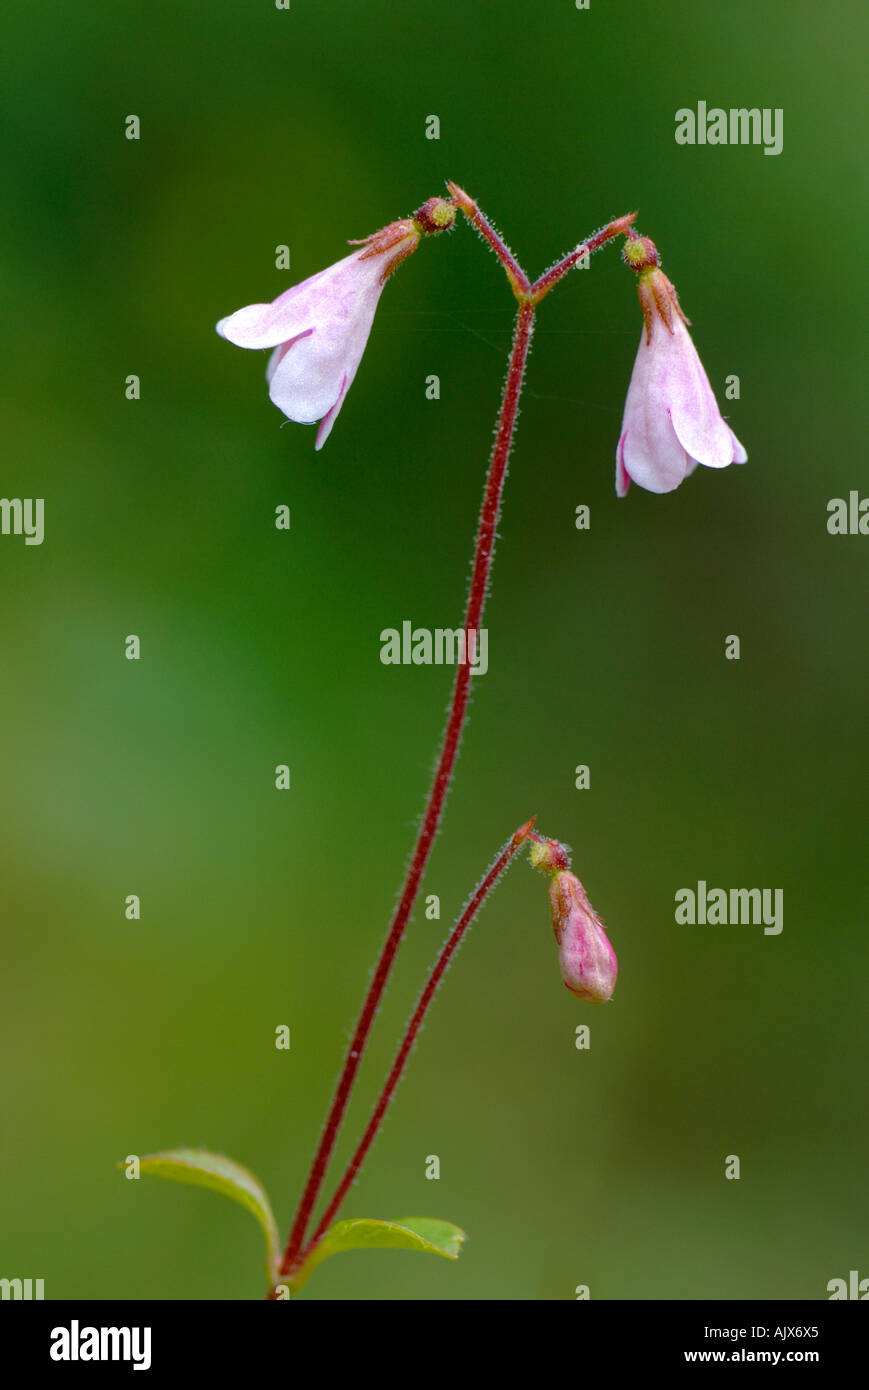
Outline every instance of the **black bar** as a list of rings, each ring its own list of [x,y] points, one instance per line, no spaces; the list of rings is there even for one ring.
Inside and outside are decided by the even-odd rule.
[[[679,1366],[702,1373],[710,1365],[781,1368],[799,1364],[828,1375],[860,1363],[867,1322],[857,1303],[833,1301],[574,1302],[568,1307],[532,1302],[402,1303],[399,1316],[388,1302],[320,1302],[308,1296],[292,1303],[116,1302],[5,1302],[0,1313],[4,1363],[17,1362],[26,1376],[32,1370],[48,1371],[52,1376],[130,1374],[162,1376],[166,1371],[296,1377],[311,1356],[332,1379],[338,1365],[367,1374],[381,1366],[386,1381],[416,1379],[418,1371],[451,1380],[472,1349],[484,1359],[487,1382],[503,1365],[514,1379],[517,1373],[516,1350],[527,1350],[536,1360],[541,1378],[561,1363],[568,1372],[585,1378],[591,1370],[666,1372]],[[311,1367],[303,1376],[316,1382],[320,1374]],[[93,1350],[106,1355],[104,1360],[85,1359]]]

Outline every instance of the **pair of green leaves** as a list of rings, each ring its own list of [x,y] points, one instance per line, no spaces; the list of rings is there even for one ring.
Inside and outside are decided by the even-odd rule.
[[[267,1194],[258,1179],[248,1170],[228,1157],[203,1150],[179,1149],[142,1157],[139,1162],[139,1172],[215,1190],[236,1201],[252,1213],[264,1231],[267,1254],[267,1276],[270,1287],[284,1282],[292,1295],[299,1291],[319,1263],[328,1256],[345,1250],[383,1248],[415,1250],[457,1259],[465,1234],[460,1228],[447,1222],[429,1218],[408,1218],[397,1221],[362,1219],[343,1220],[334,1224],[292,1277],[281,1280],[279,1273],[281,1254],[276,1223]]]

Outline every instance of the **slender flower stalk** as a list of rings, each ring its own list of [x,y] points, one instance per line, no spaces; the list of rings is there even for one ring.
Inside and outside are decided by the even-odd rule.
[[[416,1006],[387,1079],[362,1138],[341,1180],[301,1258],[306,1258],[326,1233],[357,1174],[380,1127],[434,995],[451,960],[482,905],[529,835],[534,822],[534,817],[517,830],[501,851],[470,898],[443,947]]]
[[[612,221],[541,275],[530,288],[530,295],[536,305],[562,277],[582,261],[615,237],[627,234],[638,213],[630,213]]]
[[[503,265],[514,294],[520,300],[527,295],[530,289],[530,281],[505,243],[473,200],[453,182],[446,181],[453,200],[491,248]]]

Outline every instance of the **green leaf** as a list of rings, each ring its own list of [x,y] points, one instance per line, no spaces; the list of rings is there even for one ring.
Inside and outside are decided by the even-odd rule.
[[[353,1219],[341,1221],[332,1226],[291,1279],[290,1284],[294,1292],[301,1288],[318,1264],[328,1256],[345,1250],[383,1248],[404,1249],[436,1254],[456,1260],[467,1234],[456,1225],[438,1219],[422,1217],[409,1217],[395,1222],[369,1219]]]
[[[228,1157],[203,1150],[182,1148],[150,1155],[140,1158],[140,1172],[215,1190],[241,1204],[255,1216],[265,1235],[267,1247],[267,1274],[270,1284],[274,1283],[280,1254],[277,1227],[267,1195],[257,1178],[247,1169]]]

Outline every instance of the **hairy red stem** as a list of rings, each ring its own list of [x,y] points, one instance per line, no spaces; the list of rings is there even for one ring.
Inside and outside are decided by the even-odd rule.
[[[630,213],[611,222],[542,274],[529,288],[529,296],[536,305],[563,276],[569,272],[584,256],[592,254],[616,236],[629,234],[633,222],[638,214]]]
[[[528,278],[503,240],[486,218],[473,199],[454,183],[447,180],[447,185],[454,200],[491,248],[503,265],[514,293],[519,300],[527,295],[531,287]]]
[[[322,1185],[367,1041],[430,856],[454,768],[467,711],[471,673],[469,661],[458,664],[451,705],[438,764],[419,835],[400,898],[357,1023],[292,1228],[280,1271],[285,1275],[298,1260],[312,1211]],[[501,501],[524,371],[533,326],[534,303],[520,300],[495,442],[487,476],[476,541],[473,570],[464,625],[466,634],[478,632],[484,609]]]

